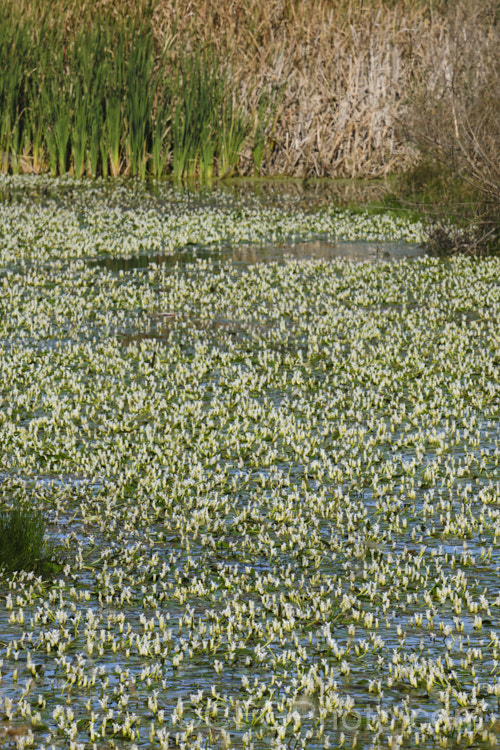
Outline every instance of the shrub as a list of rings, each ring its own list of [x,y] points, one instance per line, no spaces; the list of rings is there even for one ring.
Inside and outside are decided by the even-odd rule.
[[[500,80],[500,23],[497,0],[461,0],[450,6],[447,16],[445,31],[435,42],[435,49],[430,51],[428,67],[424,66],[413,91],[404,124],[409,138],[416,144],[421,156],[420,171],[432,176],[435,197],[439,180],[442,188],[437,190],[443,215],[433,218],[431,232],[432,244],[444,251],[480,254],[499,249],[500,235]],[[459,231],[445,230],[444,214],[459,218]]]

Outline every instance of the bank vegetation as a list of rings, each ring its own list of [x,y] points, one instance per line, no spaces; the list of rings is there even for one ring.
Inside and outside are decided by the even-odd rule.
[[[336,0],[156,0],[144,1],[6,0],[0,12],[0,167],[4,170],[93,175],[169,175],[207,179],[243,175],[344,178],[378,178],[393,174],[412,176],[401,189],[416,199],[436,190],[462,214],[461,203],[481,205],[479,219],[498,214],[500,179],[500,8],[498,0]],[[485,234],[492,239],[497,231],[494,221]]]

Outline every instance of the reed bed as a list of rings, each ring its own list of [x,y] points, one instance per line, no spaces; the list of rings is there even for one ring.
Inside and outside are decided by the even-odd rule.
[[[173,57],[167,44],[160,47],[152,32],[151,16],[147,12],[117,20],[101,11],[91,24],[75,28],[70,22],[53,24],[51,13],[44,13],[38,22],[30,13],[23,15],[10,9],[0,20],[0,61],[3,73],[0,79],[0,149],[3,170],[39,172],[49,170],[53,176],[70,172],[77,176],[116,176],[123,174],[144,177],[149,173],[158,177],[172,171],[177,178],[197,176],[210,179],[214,174],[228,174],[238,161],[242,144],[249,133],[251,122],[231,92],[231,69],[211,50],[190,49]]]
[[[341,177],[377,177],[405,170],[416,162],[416,149],[400,124],[406,117],[415,83],[425,81],[436,49],[451,34],[445,1],[326,0],[216,0],[152,0],[148,3],[76,0],[26,0],[20,4],[9,0],[1,12],[2,58],[0,151],[3,169],[104,174],[199,176],[208,179],[233,173],[246,174]]]

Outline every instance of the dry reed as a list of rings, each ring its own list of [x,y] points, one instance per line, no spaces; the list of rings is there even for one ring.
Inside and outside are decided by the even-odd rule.
[[[402,121],[406,139],[414,141],[423,159],[419,170],[423,176],[438,178],[439,190],[434,192],[430,240],[436,251],[442,254],[464,253],[482,255],[500,251],[500,3],[496,0],[460,0],[447,10],[443,27],[426,49],[427,54],[420,67],[420,76],[407,94],[408,104]],[[455,218],[455,228],[450,227],[449,217]]]

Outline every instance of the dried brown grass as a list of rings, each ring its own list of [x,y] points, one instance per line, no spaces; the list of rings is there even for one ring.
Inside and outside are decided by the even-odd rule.
[[[499,248],[500,238],[500,2],[496,0],[459,0],[447,10],[441,32],[431,40],[419,71],[420,75],[407,95],[408,104],[402,120],[407,140],[413,139],[427,164],[438,167],[445,190],[441,189],[441,206],[437,205],[433,233],[434,246],[445,254],[469,252],[480,256]],[[441,217],[455,214],[461,231],[451,231]]]
[[[404,122],[410,135],[417,143],[420,149],[452,169],[455,174],[490,199],[498,200],[500,191],[500,2],[496,0],[461,0],[450,8],[441,32],[432,39],[425,60],[421,66],[420,77],[409,96],[409,104]]]
[[[408,93],[415,81],[423,82],[439,53],[443,40],[449,32],[446,0],[305,0],[153,0],[55,0],[8,0],[22,3],[25,13],[40,13],[41,9],[51,7],[56,23],[62,23],[69,34],[78,24],[105,16],[119,18],[149,11],[159,48],[169,44],[172,55],[194,46],[199,48],[212,45],[231,63],[239,96],[249,114],[257,121],[257,107],[262,89],[282,92],[267,125],[267,145],[261,172],[267,175],[346,177],[378,177],[405,170],[415,162],[415,150],[398,124],[407,113]],[[242,175],[255,171],[250,142],[241,155],[239,171]]]

